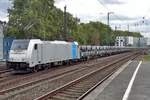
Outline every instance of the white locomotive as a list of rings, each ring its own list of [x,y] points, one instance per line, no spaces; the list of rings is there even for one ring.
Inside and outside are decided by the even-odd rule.
[[[113,54],[122,52],[126,52],[130,50],[131,49],[126,48],[122,48],[113,46],[93,46],[87,45],[89,46],[83,45],[85,46],[79,46],[77,42],[73,42],[57,41],[42,41],[39,39],[23,40],[19,39],[21,40],[15,40],[13,41],[9,55],[9,59],[7,62],[7,64],[9,68],[13,68],[15,70],[32,71],[36,71],[42,69],[48,68],[53,65],[56,64],[63,64],[74,61],[78,61],[83,59],[87,59],[94,56],[101,56]]]
[[[15,40],[13,41],[11,49],[9,55],[9,59],[7,63],[8,67],[12,68],[15,70],[29,70],[36,71],[40,69],[46,68],[54,64],[54,63],[58,63],[58,64],[62,63],[66,63],[70,61],[71,60],[76,60],[80,58],[79,49],[78,43],[77,42],[73,42],[57,41],[42,41],[38,39],[32,39],[30,40]]]

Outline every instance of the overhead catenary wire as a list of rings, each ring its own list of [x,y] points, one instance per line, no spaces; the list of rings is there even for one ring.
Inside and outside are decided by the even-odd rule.
[[[119,16],[115,14],[116,12],[110,10],[101,0],[96,0],[109,12],[114,12],[113,16],[114,14],[118,19],[118,20],[122,21],[122,20]]]
[[[109,12],[115,12],[113,13],[114,17],[116,17],[120,22],[125,21],[119,17],[116,13],[116,12],[110,10],[101,0],[96,0]],[[119,26],[121,26],[120,24]],[[116,25],[115,26],[116,28]]]
[[[150,7],[147,12],[140,20],[129,23],[126,23],[124,19],[120,18],[116,13],[117,12],[111,11],[112,12],[114,12],[113,16],[114,15],[115,18],[116,16],[117,20],[120,20],[118,21],[123,22],[124,21],[123,27],[124,25],[128,31],[129,29],[129,27],[132,26],[132,29],[135,29],[131,31],[135,31],[137,26],[138,28],[140,25],[140,27],[144,25],[146,25],[146,26],[150,24],[150,23],[147,19],[146,21],[145,18],[150,11]],[[97,0],[109,13],[110,11],[110,10],[103,2],[102,0]],[[119,27],[121,29],[122,24],[120,22]],[[115,25],[115,29],[117,29],[117,28],[116,24],[112,24]],[[133,28],[134,25],[135,28]]]

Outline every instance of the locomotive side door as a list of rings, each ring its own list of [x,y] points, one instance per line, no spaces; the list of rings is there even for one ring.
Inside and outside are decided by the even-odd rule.
[[[38,64],[41,64],[42,62],[42,44],[38,44],[37,47],[37,60]]]
[[[42,52],[41,48],[42,50],[42,45],[40,44],[35,44],[34,47],[34,55],[33,60],[34,58],[34,64],[36,65],[41,64],[42,57],[40,56],[42,55],[41,52],[42,54],[41,50]]]

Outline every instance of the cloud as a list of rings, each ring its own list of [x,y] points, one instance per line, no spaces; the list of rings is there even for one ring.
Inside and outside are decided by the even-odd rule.
[[[81,19],[79,20],[84,23],[87,23],[91,21],[100,21],[100,17],[95,15],[85,14],[78,14],[77,17]]]
[[[143,21],[141,17],[131,17],[123,15],[121,15],[111,14],[110,16],[110,20],[111,24],[128,24],[126,23],[130,24],[128,23],[133,23],[134,26],[134,23],[142,23],[142,21]],[[85,22],[86,23],[90,21],[100,21],[106,24],[107,24],[107,13],[101,13],[103,14],[99,13],[95,14],[90,14],[86,13],[88,14],[84,13],[86,14],[77,14],[76,18],[77,17],[81,19],[81,22]],[[144,20],[145,24],[146,24],[149,22],[145,20],[145,22]],[[142,20],[139,20],[140,19]]]
[[[11,7],[12,4],[11,3],[9,0],[0,0],[0,11],[5,12],[3,13],[7,13],[7,9]]]
[[[132,18],[127,16],[122,15],[110,14],[109,16],[111,20],[131,20],[136,18]],[[102,16],[101,19],[106,19],[107,16]]]
[[[0,19],[1,21],[5,21],[8,22],[8,13],[3,13],[5,12],[0,11]]]
[[[69,12],[75,16],[78,15],[84,15],[82,16],[87,15],[94,15],[102,12],[103,11],[107,10],[101,6],[97,1],[98,0],[64,0],[66,1],[57,2],[56,1],[55,6],[61,9],[62,10],[63,10],[65,5],[67,5],[67,12]]]
[[[66,0],[54,0],[56,4],[57,3],[64,2]]]
[[[105,4],[125,4],[125,2],[117,0],[97,0]]]
[[[7,18],[8,14],[7,9],[11,7],[12,5],[10,1],[8,0],[0,0],[0,20],[4,21],[8,21],[8,16]]]
[[[110,14],[110,16],[109,17],[111,22],[115,23],[119,24],[117,23],[123,23],[121,24],[125,23],[129,23],[132,22],[132,23],[138,20],[139,19],[141,19],[141,17],[131,17],[124,15],[118,15],[114,13],[115,14]],[[107,18],[107,14],[104,15],[104,14],[100,16],[101,21],[102,20],[105,20],[106,22]]]
[[[125,4],[125,2],[124,1],[116,0],[96,0],[105,4]],[[63,2],[65,2],[66,1],[67,3],[67,0],[55,0],[56,3]]]

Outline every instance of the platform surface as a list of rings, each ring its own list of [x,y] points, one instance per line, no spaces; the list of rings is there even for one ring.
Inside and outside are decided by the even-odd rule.
[[[133,84],[131,92],[129,96],[128,100],[150,100],[150,62],[143,62],[140,68],[139,69],[138,73]]]
[[[138,66],[140,62],[141,61],[131,61],[123,65],[116,73],[100,86],[99,86],[87,96],[83,99],[86,100],[150,100],[150,62],[142,62],[142,64],[140,65],[134,80],[130,90],[132,90],[128,93],[128,97],[127,99],[123,99],[127,91],[127,88],[129,88],[129,83],[130,83],[134,73]]]

